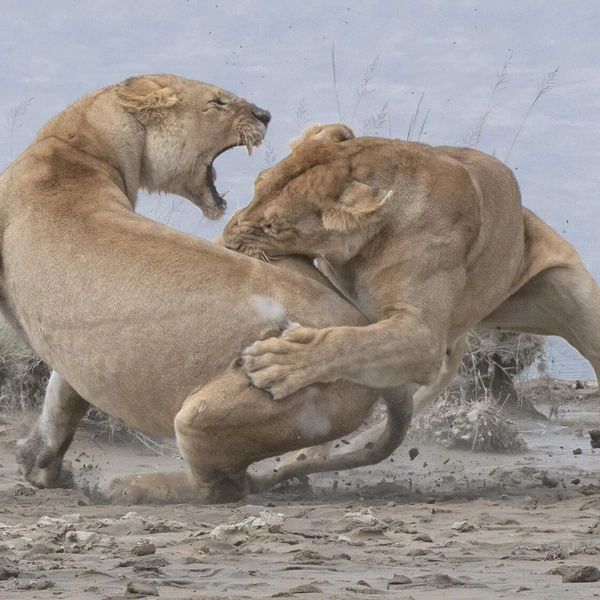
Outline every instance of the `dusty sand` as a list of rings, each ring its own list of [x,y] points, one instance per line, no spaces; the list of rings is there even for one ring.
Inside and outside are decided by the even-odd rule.
[[[592,451],[587,436],[579,437],[576,427],[562,428],[548,421],[519,421],[530,451],[520,455],[478,454],[407,441],[392,458],[373,468],[321,476],[234,504],[214,506],[93,506],[83,492],[72,490],[35,490],[19,479],[14,458],[14,436],[5,432],[0,441],[0,580],[17,566],[19,577],[0,581],[0,598],[63,598],[86,599],[142,597],[155,591],[162,598],[253,598],[294,597],[319,600],[348,598],[459,599],[507,598],[576,600],[600,597],[600,583],[562,583],[561,575],[549,575],[548,570],[565,565],[600,566],[600,450]],[[133,448],[99,443],[80,433],[69,453],[78,481],[96,482],[127,473],[179,469],[184,464],[176,458],[159,456]],[[418,447],[419,455],[411,462],[408,449]],[[273,462],[260,465],[262,470],[274,467]]]

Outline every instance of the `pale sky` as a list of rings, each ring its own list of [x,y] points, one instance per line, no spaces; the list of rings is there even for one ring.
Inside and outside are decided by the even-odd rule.
[[[306,123],[339,121],[332,71],[332,47],[334,43],[338,95],[343,118],[359,132],[405,138],[419,99],[423,95],[413,139],[417,136],[427,114],[420,140],[432,144],[462,144],[490,106],[478,148],[504,159],[545,75],[558,68],[553,88],[539,99],[523,126],[508,160],[520,183],[524,203],[575,245],[595,277],[600,279],[600,257],[597,230],[600,223],[600,4],[595,0],[572,2],[493,0],[351,1],[292,1],[102,0],[2,0],[0,39],[0,167],[16,156],[50,117],[83,94],[135,74],[169,72],[219,85],[272,111],[273,119],[265,145],[249,159],[243,149],[235,149],[216,160],[219,191],[228,191],[230,211],[250,201],[254,176],[272,160],[286,156],[286,143]],[[141,200],[140,210],[185,230],[212,239],[226,222],[210,223],[186,200],[164,197]],[[369,92],[357,106],[357,90],[367,69],[378,58]],[[378,131],[364,126],[370,116],[380,113],[386,103],[389,117]],[[506,82],[489,103],[493,87],[508,60]],[[11,110],[31,98],[25,113],[11,126]]]

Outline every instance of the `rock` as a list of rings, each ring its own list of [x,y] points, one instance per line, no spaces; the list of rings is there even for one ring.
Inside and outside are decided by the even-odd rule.
[[[73,544],[78,547],[82,547],[88,549],[90,548],[100,540],[100,535],[94,532],[88,531],[68,531],[65,536],[65,540]]]
[[[12,577],[18,577],[20,571],[18,567],[15,563],[10,560],[6,558],[0,558],[0,581],[8,579]]]
[[[317,586],[313,584],[304,584],[299,586],[298,586],[289,590],[289,593],[293,594],[312,593],[319,594],[323,593],[322,589]]]
[[[47,545],[43,543],[34,543],[30,551],[31,556],[36,554],[40,555],[51,554],[55,552],[55,550]]]
[[[142,582],[134,581],[130,581],[127,585],[126,592],[133,594],[138,594],[154,596],[159,596],[158,589],[154,585]]]
[[[577,448],[572,451],[574,455],[581,455],[583,452],[581,448]]]
[[[442,588],[447,588],[460,586],[464,586],[466,584],[461,581],[446,574],[435,574],[433,578],[433,582],[437,587]]]
[[[338,538],[338,542],[342,542],[346,543],[351,546],[359,547],[365,545],[365,542],[361,540],[354,540],[344,535],[339,535]]]
[[[358,527],[372,527],[378,524],[379,520],[373,514],[370,508],[364,508],[358,512],[346,513],[343,518],[347,520]]]
[[[322,564],[328,559],[320,553],[313,550],[308,549],[304,549],[299,552],[294,556],[293,561],[301,564],[310,565],[317,565]]]
[[[520,507],[521,507],[527,510],[533,510],[537,508],[538,501],[532,497],[530,496],[525,496],[520,499],[519,503]]]
[[[55,583],[45,577],[41,577],[41,578],[33,580],[25,581],[17,581],[15,588],[19,590],[44,590],[52,588],[55,586]]]
[[[580,567],[574,567],[570,569],[563,575],[562,580],[563,583],[588,582],[593,582],[600,581],[600,570],[594,566],[582,566]]]
[[[409,451],[409,456],[411,461],[415,459],[419,454],[419,452],[418,448],[411,448]]]
[[[396,586],[400,586],[410,584],[412,583],[412,580],[408,577],[404,575],[400,575],[394,574],[392,578],[388,581],[387,586],[388,590]]]
[[[147,528],[143,520],[139,518],[127,518],[123,517],[117,521],[113,521],[112,519],[102,519],[99,525],[106,528],[106,533],[118,537],[122,537],[130,535],[142,534],[147,532]]]
[[[36,526],[43,529],[48,529],[52,530],[56,532],[63,533],[69,529],[73,529],[73,524],[68,524],[66,520],[62,518],[54,518],[47,516],[43,516],[37,522]]]
[[[214,528],[210,533],[210,537],[219,541],[226,541],[236,546],[241,544],[249,539],[249,535],[253,530],[264,529],[270,533],[276,533],[280,531],[283,524],[285,515],[268,511],[262,511],[259,517],[251,516],[240,522],[228,525],[220,525]]]
[[[304,594],[302,593],[311,594],[318,594],[322,593],[322,589],[313,584],[304,584],[283,592],[278,592],[272,595],[271,598],[279,598],[292,597],[296,594]]]
[[[185,524],[179,521],[171,520],[157,520],[147,524],[148,531],[152,534],[161,533],[166,533],[178,531],[185,529]]]
[[[71,514],[66,514],[61,516],[61,519],[65,521],[68,525],[70,524],[74,524],[79,523],[80,519],[80,514],[78,513],[75,513]]]
[[[131,551],[133,555],[140,556],[145,556],[153,554],[156,552],[156,546],[152,542],[146,541],[141,541],[134,546]]]
[[[590,444],[593,449],[600,449],[600,429],[598,430],[590,430],[589,433],[591,439],[590,440]]]
[[[576,583],[581,582],[583,583],[600,581],[600,570],[594,566],[571,566],[564,565],[548,570],[547,574],[554,575],[562,575],[562,583]]]
[[[466,520],[460,522],[456,522],[452,525],[451,529],[463,533],[474,531],[475,529],[474,525],[473,525]]]
[[[555,479],[547,476],[545,473],[542,478],[542,485],[549,488],[556,488],[559,484],[558,480]]]
[[[418,534],[414,539],[415,541],[419,541],[423,542],[432,543],[433,541],[430,535],[428,534]]]
[[[133,567],[136,572],[151,571],[157,571],[162,567],[166,566],[171,563],[164,557],[155,555],[155,556],[144,557],[139,559],[131,558],[133,559],[126,559],[118,563],[118,567]]]

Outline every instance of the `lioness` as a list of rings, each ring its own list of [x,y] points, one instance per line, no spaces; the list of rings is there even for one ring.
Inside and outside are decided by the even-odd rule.
[[[253,201],[227,225],[223,238],[229,248],[273,258],[299,253],[316,260],[319,267],[375,324],[360,327],[292,328],[280,337],[258,341],[245,350],[244,367],[254,384],[279,399],[317,382],[352,381],[377,388],[413,383],[424,386],[436,379],[448,381],[460,362],[466,330],[475,326],[563,337],[591,362],[598,376],[600,372],[600,290],[573,247],[522,205],[518,185],[510,170],[496,158],[470,148],[433,147],[420,143],[355,136],[344,124],[310,127],[294,144],[290,155],[257,177]]]
[[[114,501],[213,501],[235,499],[297,473],[376,462],[399,445],[410,420],[410,401],[398,390],[384,393],[390,411],[388,426],[374,446],[325,463],[317,460],[289,465],[267,478],[249,481],[245,468],[255,460],[343,436],[357,427],[379,394],[351,383],[319,387],[299,393],[288,403],[275,405],[267,394],[252,387],[234,362],[241,349],[266,329],[277,330],[289,318],[320,327],[345,324],[364,325],[367,319],[332,290],[313,266],[300,259],[288,261],[286,268],[263,263],[154,222],[134,212],[138,188],[180,194],[198,205],[209,219],[222,216],[226,205],[215,189],[213,159],[235,145],[258,146],[266,131],[270,113],[216,87],[170,75],[139,76],[84,96],[45,125],[29,147],[0,177],[0,295],[1,310],[26,343],[54,369],[40,418],[29,437],[18,445],[18,460],[28,481],[40,487],[66,485],[70,480],[61,465],[76,428],[91,403],[146,434],[175,437],[192,472],[127,478],[113,485],[111,494]]]

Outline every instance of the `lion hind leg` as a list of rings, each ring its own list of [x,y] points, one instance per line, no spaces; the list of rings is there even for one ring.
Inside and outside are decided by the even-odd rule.
[[[554,335],[562,337],[590,362],[598,378],[600,378],[600,287],[579,260],[573,260],[561,266],[548,268],[536,275],[480,323],[482,327],[495,328],[526,333],[545,335]]]
[[[71,443],[76,429],[80,421],[87,412],[89,405],[70,385],[60,374],[53,370],[46,391],[42,412],[33,430],[27,438],[18,442],[16,454],[18,463],[26,479],[35,486],[43,488],[52,487],[73,487],[72,471],[63,463],[63,458]]]

